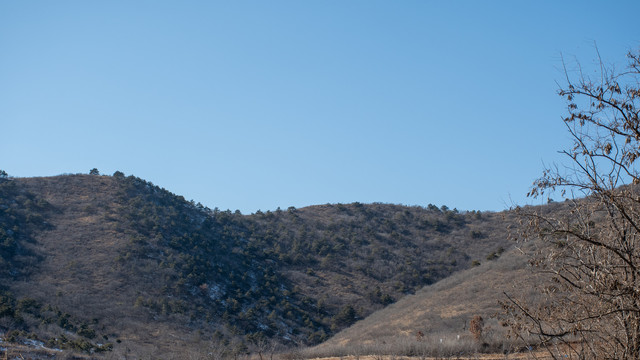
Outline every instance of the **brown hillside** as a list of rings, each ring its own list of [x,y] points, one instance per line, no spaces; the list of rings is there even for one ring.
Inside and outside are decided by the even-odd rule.
[[[94,328],[99,334],[98,342],[102,343],[119,341],[134,349],[160,350],[186,343],[192,338],[191,329],[181,327],[179,323],[171,326],[162,322],[155,322],[153,330],[148,327],[149,315],[141,309],[134,307],[134,300],[138,294],[154,290],[149,288],[152,283],[136,277],[118,265],[116,259],[127,247],[130,240],[122,228],[124,224],[119,221],[118,214],[122,205],[117,199],[121,188],[115,178],[103,176],[76,175],[55,177],[17,179],[25,189],[52,205],[45,215],[48,222],[53,225],[49,230],[36,232],[33,250],[42,257],[27,281],[19,281],[11,284],[11,289],[17,298],[29,297],[58,309],[72,317],[96,324]],[[44,332],[41,337],[54,337],[60,334],[52,329],[50,333]]]
[[[515,339],[507,339],[508,329],[501,325],[501,319],[506,316],[501,303],[509,303],[506,294],[516,299],[526,299],[530,305],[544,300],[540,289],[550,278],[529,266],[530,255],[542,244],[535,241],[513,245],[499,257],[483,261],[481,265],[458,272],[432,285],[426,286],[414,294],[410,295],[343,330],[324,343],[308,350],[308,356],[340,356],[364,354],[383,354],[392,355],[405,354],[439,356],[455,356],[476,351],[488,351],[512,353],[521,351],[523,344]],[[484,319],[482,342],[486,343],[490,348],[482,348],[481,343],[474,340],[470,328],[470,321],[477,314]],[[564,212],[565,204],[553,203],[536,209],[546,214]],[[506,212],[504,217],[515,216],[513,212]],[[515,224],[507,220],[507,224]]]
[[[358,322],[349,328],[342,331],[323,344],[317,346],[317,351],[338,352],[348,353],[363,345],[396,344],[403,346],[418,341],[417,336],[418,332],[422,332],[427,340],[443,339],[449,342],[459,337],[464,341],[472,336],[469,331],[469,322],[474,315],[482,315],[488,330],[501,336],[505,331],[493,317],[501,312],[499,301],[505,301],[504,292],[519,296],[536,296],[532,294],[527,294],[520,284],[524,283],[533,284],[538,281],[526,264],[526,259],[516,250],[510,250],[498,259],[474,268],[457,273],[433,285],[424,287],[414,295],[410,295]]]
[[[471,271],[481,276],[510,253],[507,227],[515,223],[513,213],[466,212],[430,205],[426,207],[383,204],[334,204],[245,215],[203,207],[136,177],[113,176],[69,175],[44,178],[10,179],[0,183],[2,242],[2,259],[10,270],[2,282],[0,326],[16,342],[31,336],[49,346],[88,352],[110,350],[115,354],[129,353],[157,358],[184,350],[203,351],[218,343],[238,354],[251,350],[259,343],[272,342],[293,346],[317,343],[391,303],[391,310],[417,297],[411,294],[422,288],[446,290],[447,279],[452,274],[482,263]],[[438,301],[447,301],[453,308],[439,323],[417,306],[405,310],[407,320],[394,320],[394,326],[384,330],[378,324],[346,342],[342,332],[330,344],[364,341],[378,335],[384,338],[417,331],[457,331],[469,313],[459,311],[453,301],[473,299],[443,292],[427,306],[435,308]],[[411,318],[424,318],[424,326],[409,324]]]

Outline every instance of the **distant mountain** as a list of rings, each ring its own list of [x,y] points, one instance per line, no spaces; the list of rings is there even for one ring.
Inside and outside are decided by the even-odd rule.
[[[0,301],[0,328],[11,341],[29,338],[49,346],[88,352],[114,351],[154,357],[196,348],[207,350],[219,342],[238,352],[269,342],[293,346],[317,344],[366,316],[454,273],[497,258],[510,247],[505,228],[514,222],[512,213],[464,212],[431,205],[424,207],[383,204],[334,204],[261,212],[249,215],[207,208],[138,178],[117,172],[114,176],[70,175],[42,178],[0,179],[0,257],[2,274]]]

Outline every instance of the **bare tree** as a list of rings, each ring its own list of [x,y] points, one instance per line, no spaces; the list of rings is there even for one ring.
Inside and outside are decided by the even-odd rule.
[[[263,337],[253,339],[251,342],[251,349],[253,353],[257,353],[260,360],[273,360],[276,350],[278,344],[275,341],[267,339]]]
[[[484,322],[483,318],[479,315],[474,315],[470,321],[469,328],[469,329],[474,339],[479,342],[482,340],[484,326]]]
[[[566,84],[558,93],[567,100],[569,114],[562,119],[573,140],[573,147],[562,152],[571,161],[568,167],[547,169],[535,183],[529,195],[535,197],[558,193],[567,200],[563,203],[545,207],[535,211],[530,208],[519,209],[525,226],[520,240],[543,239],[531,262],[544,273],[551,275],[552,282],[544,287],[539,300],[535,303],[509,297],[510,301],[506,306],[514,316],[509,321],[516,334],[524,338],[527,334],[536,336],[554,358],[559,358],[558,352],[584,359],[640,359],[640,187],[640,174],[635,163],[640,157],[640,51],[628,53],[628,67],[620,72],[600,61],[596,77],[586,75],[579,65],[575,73],[565,68]]]

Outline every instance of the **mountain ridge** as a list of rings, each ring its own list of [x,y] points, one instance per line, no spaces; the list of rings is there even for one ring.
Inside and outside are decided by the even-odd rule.
[[[32,299],[50,312],[60,312],[78,323],[67,327],[75,330],[74,341],[94,342],[83,347],[95,352],[109,340],[110,348],[147,352],[158,346],[166,351],[198,343],[202,348],[217,340],[232,344],[240,351],[265,339],[288,345],[319,343],[340,330],[407,295],[484,259],[488,255],[501,253],[509,244],[503,226],[513,218],[505,213],[460,212],[443,207],[414,207],[386,204],[332,204],[254,213],[250,215],[209,209],[141,179],[117,172],[113,175],[66,175],[54,177],[5,179],[0,186],[7,191],[11,187],[31,204],[40,204],[25,215],[42,220],[40,225],[22,224],[34,236],[24,246],[31,273],[22,278],[5,279],[4,286],[18,299]],[[34,310],[32,314],[17,314],[14,319],[22,318],[20,325],[0,320],[0,328],[10,332],[12,328],[33,332],[42,340],[58,339],[59,330],[38,325],[44,316]],[[91,339],[78,335],[78,331],[95,335]],[[145,331],[151,323],[157,331]]]

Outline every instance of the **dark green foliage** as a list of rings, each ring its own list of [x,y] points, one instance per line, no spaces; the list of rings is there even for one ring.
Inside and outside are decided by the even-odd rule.
[[[84,324],[77,330],[77,334],[86,338],[91,339],[95,338],[96,337],[96,333],[94,329],[89,328],[88,325]]]
[[[81,352],[92,353],[110,351],[113,349],[113,344],[109,343],[104,344],[100,345],[81,338],[75,339],[69,338],[63,334],[59,337],[55,338],[51,338],[44,344],[48,347],[53,348],[69,349]]]
[[[357,318],[357,314],[354,308],[350,305],[346,305],[332,318],[332,327],[337,329],[349,326],[355,322]]]
[[[3,340],[6,342],[16,342],[21,338],[26,338],[27,334],[25,331],[16,330],[13,330],[6,332]]]
[[[325,333],[325,331],[321,329],[321,330],[315,332],[309,335],[308,339],[307,337],[307,342],[313,344],[321,343],[322,342],[328,339],[329,336]]]
[[[55,324],[69,333],[75,333],[80,336],[93,340],[96,336],[96,331],[90,325],[63,312],[50,306],[44,306],[34,299],[30,298],[23,298],[16,300],[11,293],[4,291],[0,291],[0,318],[7,318],[12,319],[14,324],[23,330],[14,330],[3,328],[0,329],[7,332],[3,340],[10,342],[17,342],[23,339],[27,338],[35,340],[39,340],[38,335],[32,332],[28,333],[29,329],[24,323],[23,316],[29,316],[43,324]],[[103,351],[110,350],[112,346],[102,346],[96,345],[86,340],[79,339],[73,340],[62,335],[59,339],[51,340],[47,341],[47,344],[64,348],[68,348],[86,352]],[[97,321],[94,321],[95,325],[97,325]]]
[[[48,204],[26,191],[18,187],[13,179],[0,182],[0,275],[14,277],[27,274],[31,269],[27,264],[34,261],[34,254],[25,247],[24,243],[33,241],[31,237],[33,231],[48,227],[44,215],[48,209]],[[15,260],[19,254],[22,261]]]
[[[394,302],[394,300],[392,296],[387,293],[383,293],[380,287],[376,286],[375,290],[370,293],[370,298],[372,302],[384,305],[388,305]]]
[[[15,300],[13,296],[9,293],[5,291],[0,291],[0,318],[5,317],[16,318],[16,311]]]
[[[499,249],[487,255],[486,259],[490,261],[499,258],[501,254],[505,251],[503,247],[500,247]]]
[[[35,299],[29,298],[22,298],[17,302],[16,306],[16,310],[19,312],[33,314],[38,314],[41,308],[41,306]]]

